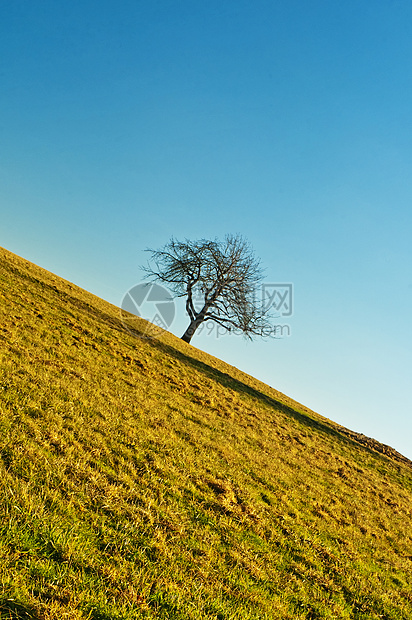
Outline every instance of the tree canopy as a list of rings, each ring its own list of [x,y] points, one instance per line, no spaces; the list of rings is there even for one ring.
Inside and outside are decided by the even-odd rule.
[[[149,277],[164,283],[176,297],[186,297],[186,309],[190,322],[182,338],[188,343],[200,325],[206,320],[211,320],[230,331],[234,329],[239,330],[248,338],[258,335],[262,336],[271,327],[268,318],[268,310],[264,305],[259,289],[263,277],[260,264],[248,242],[241,235],[227,235],[223,241],[216,240],[178,241],[173,238],[163,247],[157,250],[148,250],[152,254],[151,258],[153,265],[144,268]]]

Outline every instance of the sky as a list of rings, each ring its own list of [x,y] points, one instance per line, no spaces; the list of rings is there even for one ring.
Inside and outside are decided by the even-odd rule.
[[[305,0],[142,0],[36,0],[2,0],[0,7],[0,245],[119,306],[128,290],[143,281],[148,248],[158,249],[170,239],[222,239],[228,232],[246,237],[264,266],[266,284],[293,284],[293,315],[276,318],[291,334],[249,342],[240,337],[207,330],[193,337],[192,344],[255,376],[330,419],[391,446],[412,459],[412,273],[412,4],[405,0],[353,1]],[[180,301],[170,330],[180,337],[188,321]]]

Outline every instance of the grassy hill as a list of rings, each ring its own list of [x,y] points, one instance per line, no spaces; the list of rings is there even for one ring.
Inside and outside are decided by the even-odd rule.
[[[150,619],[363,619],[410,620],[412,616],[412,463],[389,447],[340,427],[259,381],[166,333],[146,337],[146,322],[137,318],[134,335],[125,330],[118,309],[69,283],[0,248],[0,618],[119,620]]]

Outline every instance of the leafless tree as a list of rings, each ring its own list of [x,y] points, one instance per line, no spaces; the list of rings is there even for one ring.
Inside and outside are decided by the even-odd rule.
[[[240,331],[251,340],[254,335],[263,336],[271,326],[268,320],[268,312],[259,295],[258,287],[262,280],[262,271],[259,262],[247,241],[239,235],[227,235],[223,241],[214,240],[178,241],[172,238],[165,246],[158,250],[147,250],[152,253],[151,259],[155,267],[149,266],[144,268],[150,279],[162,282],[178,297],[186,297],[186,309],[190,322],[182,338],[185,342],[189,342],[200,325],[206,320],[213,321],[230,331],[235,329]]]

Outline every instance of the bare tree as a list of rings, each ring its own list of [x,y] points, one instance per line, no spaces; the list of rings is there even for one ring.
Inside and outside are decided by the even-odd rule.
[[[200,325],[206,320],[211,320],[229,330],[237,329],[250,339],[255,335],[263,336],[270,327],[267,310],[258,298],[258,287],[262,280],[262,272],[259,260],[255,258],[254,253],[247,241],[239,235],[227,235],[223,241],[214,240],[178,241],[172,238],[164,247],[158,250],[150,250],[155,267],[149,266],[143,268],[152,279],[164,282],[177,297],[186,297],[186,309],[190,322],[181,339],[188,343]]]

